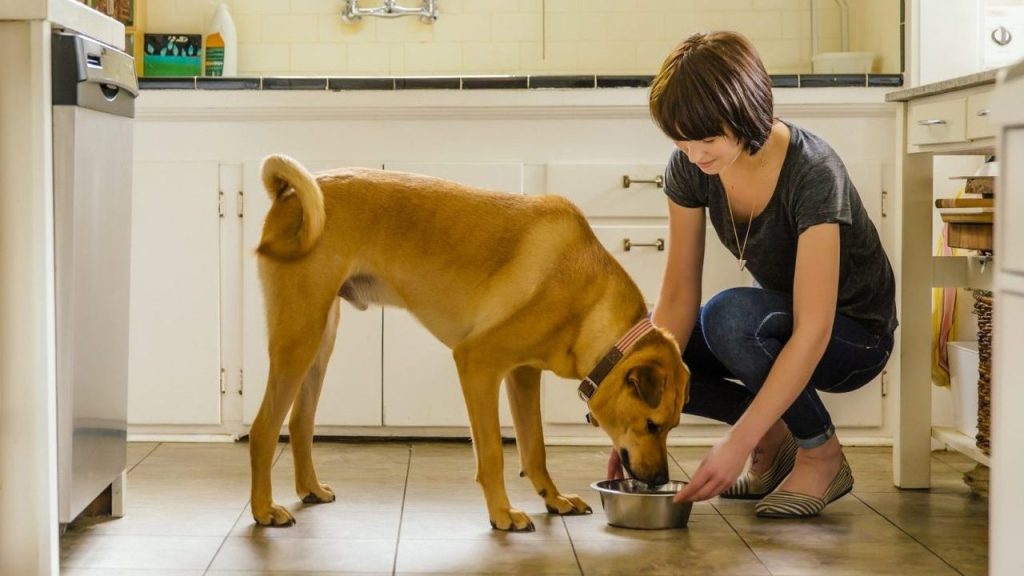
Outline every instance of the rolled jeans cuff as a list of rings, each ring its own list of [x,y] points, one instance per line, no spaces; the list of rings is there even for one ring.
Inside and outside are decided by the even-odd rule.
[[[812,449],[820,446],[824,444],[835,435],[835,426],[830,424],[828,428],[822,433],[807,439],[798,438],[794,438],[796,444],[799,448],[808,449]]]

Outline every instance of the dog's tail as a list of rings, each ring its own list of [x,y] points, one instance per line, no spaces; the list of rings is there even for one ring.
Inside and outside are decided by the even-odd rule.
[[[314,176],[294,159],[283,155],[270,155],[263,160],[261,171],[263,183],[274,204],[267,216],[260,245],[257,251],[261,254],[280,259],[294,259],[306,254],[314,247],[322,235],[326,217],[322,192]],[[280,200],[293,191],[302,212],[297,214],[294,209],[289,210]]]

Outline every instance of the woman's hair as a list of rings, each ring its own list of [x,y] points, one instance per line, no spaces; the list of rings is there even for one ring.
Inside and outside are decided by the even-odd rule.
[[[663,132],[674,140],[697,140],[725,135],[724,126],[728,126],[745,150],[751,154],[756,153],[766,142],[774,121],[771,81],[754,47],[744,36],[734,32],[695,33],[674,49],[664,61],[650,88],[649,107],[653,119]]]

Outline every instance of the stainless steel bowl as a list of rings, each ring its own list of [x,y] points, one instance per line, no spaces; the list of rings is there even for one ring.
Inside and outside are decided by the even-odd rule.
[[[592,484],[591,488],[599,492],[609,525],[633,529],[668,529],[685,527],[691,512],[692,502],[673,503],[673,495],[687,483],[682,481],[670,481],[666,484],[652,487],[633,479],[599,481]]]

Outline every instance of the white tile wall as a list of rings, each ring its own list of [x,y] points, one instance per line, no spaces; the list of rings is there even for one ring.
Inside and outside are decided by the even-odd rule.
[[[810,3],[815,1],[819,52],[839,49],[839,14],[832,0],[439,0],[440,17],[434,24],[425,24],[413,17],[386,19],[367,17],[355,24],[341,21],[342,0],[226,0],[236,25],[239,39],[239,73],[256,75],[291,74],[345,75],[537,73],[554,74],[654,74],[668,51],[692,32],[731,28],[752,38],[771,73],[806,73],[811,71],[811,42]],[[899,72],[899,4],[897,0],[850,0],[853,49],[879,52],[878,72]],[[148,0],[147,32],[202,33],[215,8],[216,0]],[[380,0],[360,0],[361,8],[377,5]],[[399,0],[405,6],[416,6],[420,0]]]

